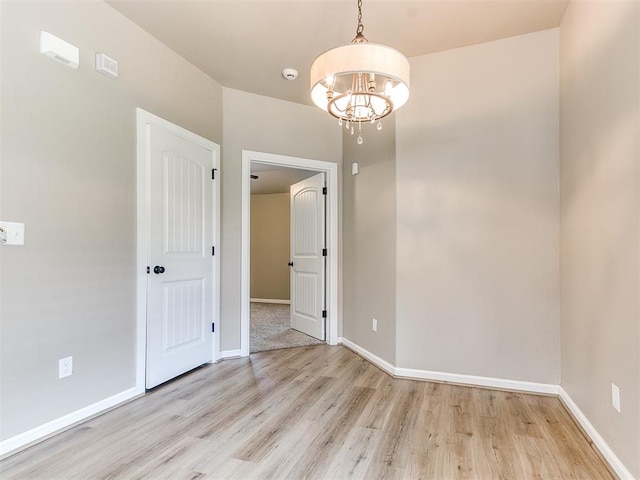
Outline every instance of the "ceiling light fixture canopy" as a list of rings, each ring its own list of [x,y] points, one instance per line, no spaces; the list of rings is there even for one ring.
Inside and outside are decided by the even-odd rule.
[[[358,134],[357,143],[362,144],[362,122],[377,123],[378,131],[383,127],[380,120],[405,104],[409,97],[410,64],[406,56],[397,50],[381,44],[369,43],[363,34],[362,13],[362,0],[358,0],[358,23],[355,37],[350,44],[331,49],[318,56],[311,65],[310,76],[311,96],[314,104],[337,118],[339,125],[343,125],[354,134],[354,127],[357,122]]]

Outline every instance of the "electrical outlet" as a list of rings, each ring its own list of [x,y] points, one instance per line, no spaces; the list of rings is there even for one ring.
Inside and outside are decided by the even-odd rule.
[[[373,332],[377,332],[377,319],[373,318],[372,321],[372,328]]]
[[[25,231],[25,223],[7,222],[0,221],[0,244],[7,245],[24,245]]]
[[[73,371],[73,357],[67,357],[59,360],[59,378],[63,378],[72,375]]]
[[[612,388],[612,405],[615,410],[619,413],[621,412],[620,397],[620,390],[618,386],[613,383],[611,384]]]

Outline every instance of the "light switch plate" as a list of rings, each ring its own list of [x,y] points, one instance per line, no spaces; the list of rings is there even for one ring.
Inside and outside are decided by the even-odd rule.
[[[25,239],[25,223],[5,222],[0,222],[0,244],[5,245],[24,245]]]

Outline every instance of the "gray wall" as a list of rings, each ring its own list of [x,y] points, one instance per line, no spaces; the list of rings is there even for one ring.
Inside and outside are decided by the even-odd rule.
[[[344,337],[390,363],[395,364],[396,314],[396,197],[395,118],[391,116],[383,121],[383,129],[379,131],[369,124],[363,126],[364,143],[358,146],[355,137],[345,132],[343,139],[343,203],[344,281],[343,285],[344,303],[344,318],[343,333]],[[359,164],[359,174],[352,177],[351,166],[354,161]],[[372,318],[378,321],[377,333],[372,331]]]
[[[562,385],[590,421],[635,477],[640,478],[640,245],[640,2],[571,2],[561,24],[561,267],[562,335]],[[614,411],[611,401],[611,382],[621,387],[621,414]]]
[[[8,438],[135,386],[135,348],[136,144],[135,108],[139,106],[218,143],[222,140],[222,87],[102,2],[1,2],[2,18],[0,220],[26,222],[26,244],[22,247],[0,247],[1,305],[1,439]],[[39,31],[49,31],[80,48],[80,68],[75,71],[39,54]],[[104,52],[119,61],[120,78],[113,80],[94,72],[94,52]],[[74,356],[74,376],[58,380],[58,358]]]
[[[241,284],[240,280],[241,244],[241,170],[242,150],[249,150],[340,163],[342,157],[341,131],[326,113],[314,107],[292,103],[231,89],[223,88],[223,113],[224,126],[222,156],[222,232],[221,339],[221,351],[240,349],[240,304]]]
[[[397,287],[397,329],[396,364],[401,367],[547,383],[559,382],[558,215],[558,29],[554,29],[411,59],[412,75],[411,101],[397,113]]]
[[[250,298],[290,300],[290,269],[287,264],[290,260],[290,195],[286,193],[274,194],[251,194],[250,251]]]

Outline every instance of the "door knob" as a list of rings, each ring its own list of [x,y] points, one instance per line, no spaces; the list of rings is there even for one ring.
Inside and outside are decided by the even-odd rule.
[[[288,262],[288,266],[291,267],[293,267],[294,263],[293,265],[293,262]]]
[[[165,267],[161,266],[155,266],[153,270],[155,274],[161,274],[165,272]]]

